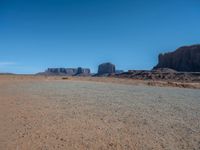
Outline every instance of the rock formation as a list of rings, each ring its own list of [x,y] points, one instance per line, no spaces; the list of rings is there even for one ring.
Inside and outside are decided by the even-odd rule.
[[[190,46],[186,46],[178,48],[176,51],[163,54],[160,54],[159,56],[159,60],[158,65],[154,67],[154,69],[161,68],[169,68],[173,69],[177,71],[186,72],[200,72],[200,45],[194,45]]]
[[[90,75],[90,69],[86,68],[83,68],[79,67],[78,66],[76,75],[79,76],[85,76]]]
[[[75,76],[89,76],[90,74],[90,69],[86,68],[83,68],[80,67],[76,68],[49,68],[43,73],[41,74],[48,75],[60,75]]]
[[[123,78],[127,78],[143,80],[155,80],[172,81],[189,82],[200,82],[200,72],[178,72],[174,70],[166,68],[161,68],[163,69],[148,70],[130,70],[127,72],[123,72],[125,73],[111,75],[111,76],[116,77]]]
[[[115,65],[111,63],[102,63],[104,64],[100,64],[98,68],[98,75],[110,74],[115,73]]]

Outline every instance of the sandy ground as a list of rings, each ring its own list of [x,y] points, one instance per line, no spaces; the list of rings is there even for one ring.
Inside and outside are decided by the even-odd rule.
[[[152,149],[159,150],[165,149],[168,150],[200,150],[200,90],[198,89],[147,86],[134,81],[127,81],[112,79],[94,79],[84,78],[63,80],[52,78],[13,76],[0,76],[0,150],[42,150],[91,149],[91,150],[98,149],[148,150]]]

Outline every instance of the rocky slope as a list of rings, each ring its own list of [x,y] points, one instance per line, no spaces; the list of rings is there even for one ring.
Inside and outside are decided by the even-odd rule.
[[[114,74],[109,76],[112,76],[122,78],[127,78],[143,80],[159,80],[168,81],[191,82],[200,82],[200,73],[198,72],[178,72],[174,70],[165,68],[160,68],[162,69],[157,69],[149,71],[150,70],[130,70],[121,74]]]

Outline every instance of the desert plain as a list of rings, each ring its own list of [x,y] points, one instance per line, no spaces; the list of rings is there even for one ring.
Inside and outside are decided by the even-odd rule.
[[[200,91],[197,84],[190,86],[179,83],[175,83],[168,85],[161,83],[137,81],[120,79],[104,78],[71,78],[51,77],[29,76],[2,75],[0,78],[0,150],[74,150],[78,149],[85,150],[91,149],[92,150],[179,150],[200,150]]]

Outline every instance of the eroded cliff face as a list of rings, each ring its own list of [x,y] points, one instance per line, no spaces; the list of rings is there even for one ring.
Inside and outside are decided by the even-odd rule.
[[[102,63],[104,64],[100,64],[98,68],[98,73],[99,75],[106,74],[110,74],[115,73],[115,65],[111,63]]]
[[[181,47],[176,50],[173,52],[162,54],[160,54],[158,59],[159,59],[158,65],[154,67],[154,69],[161,68],[170,68],[178,71],[187,72],[200,72],[200,45],[194,45],[190,46],[187,46]]]

